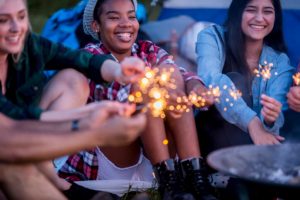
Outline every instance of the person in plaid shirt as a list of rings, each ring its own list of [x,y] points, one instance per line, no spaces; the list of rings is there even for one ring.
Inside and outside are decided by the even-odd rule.
[[[200,154],[199,145],[192,112],[182,113],[180,119],[176,115],[179,113],[168,113],[167,111],[165,120],[158,118],[154,118],[150,113],[146,113],[147,117],[147,123],[146,128],[141,137],[142,145],[147,157],[144,156],[139,144],[137,141],[129,146],[118,149],[116,148],[99,148],[89,151],[84,151],[74,155],[70,156],[65,164],[59,171],[60,176],[70,181],[104,179],[116,179],[143,180],[149,181],[148,177],[153,171],[148,169],[150,164],[147,158],[150,160],[157,180],[159,184],[160,191],[165,198],[176,199],[176,198],[185,199],[216,199],[210,192],[210,188],[204,166],[204,162]],[[139,41],[135,43],[139,27],[135,11],[136,1],[124,0],[101,1],[93,0],[89,0],[84,12],[83,23],[85,32],[98,40],[101,38],[101,42],[97,44],[88,44],[85,49],[93,54],[108,54],[113,56],[116,61],[120,62],[128,56],[133,56],[138,57],[145,61],[146,65],[153,67],[165,68],[176,67],[173,76],[176,81],[177,87],[174,96],[183,96],[193,91],[201,94],[206,89],[198,77],[182,68],[177,67],[172,58],[167,52],[149,41]],[[126,101],[132,89],[132,85],[124,85],[118,82],[114,82],[109,85],[98,85],[91,81],[90,86],[91,90],[90,101],[97,101],[106,99],[119,101],[122,102]],[[174,150],[179,159],[176,163],[168,148],[162,141],[167,137],[174,138]],[[184,172],[184,181],[189,184],[184,186],[190,190],[184,189],[178,168],[182,168]],[[133,173],[127,169],[132,167],[139,168],[144,168],[137,173]],[[121,170],[128,170],[127,176],[123,174],[118,176],[113,174],[120,174]],[[140,163],[141,156],[143,161]]]

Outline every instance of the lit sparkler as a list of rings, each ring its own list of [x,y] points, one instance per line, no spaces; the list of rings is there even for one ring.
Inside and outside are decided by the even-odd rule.
[[[165,113],[165,109],[166,111],[168,106],[167,101],[169,97],[168,89],[176,89],[175,81],[172,77],[172,73],[174,72],[174,68],[163,69],[153,68],[147,67],[146,69],[145,76],[139,81],[138,86],[138,91],[128,96],[128,101],[132,103],[140,103],[138,104],[144,103],[145,99],[148,103],[145,106],[143,110],[145,113],[148,109],[154,117],[165,118],[166,114]]]
[[[190,106],[192,105],[197,108],[202,108],[206,106],[206,97],[212,96],[215,100],[218,104],[220,102],[219,98],[221,95],[221,89],[218,87],[214,87],[210,85],[207,92],[201,95],[197,95],[195,92],[191,92],[188,96],[177,97],[175,105],[169,105],[168,103],[170,98],[169,91],[176,89],[176,85],[175,81],[172,77],[172,73],[174,72],[174,68],[163,68],[163,69],[147,67],[145,75],[138,83],[138,91],[133,93],[129,95],[128,102],[145,105],[141,112],[145,112],[148,110],[155,117],[166,118],[166,111],[169,111],[179,113],[190,112]],[[224,90],[229,90],[229,93],[233,100],[236,100],[242,96],[241,92],[237,90],[231,89],[225,85],[221,88]],[[233,108],[233,104],[228,97],[228,101],[225,101]],[[225,112],[228,108],[223,108]],[[144,104],[146,100],[147,104]]]
[[[265,60],[263,65],[259,64],[259,68],[254,70],[254,74],[258,77],[262,77],[265,82],[264,86],[262,90],[262,93],[266,93],[265,92],[267,85],[268,80],[270,79],[272,74],[271,72],[273,65],[273,63],[269,63],[266,61]],[[278,75],[277,71],[276,73],[275,71],[274,75]]]
[[[235,101],[242,96],[242,95],[241,91],[237,90],[230,89],[229,93],[230,95]]]
[[[273,63],[267,63],[266,60],[262,66],[260,63],[258,69],[256,69],[253,71],[254,73],[257,77],[261,77],[265,80],[267,80],[271,78],[271,70],[273,66]]]
[[[163,142],[164,145],[168,145],[169,142],[168,139],[164,139]]]
[[[300,86],[300,72],[299,72],[294,75],[293,76],[294,83],[296,86]]]

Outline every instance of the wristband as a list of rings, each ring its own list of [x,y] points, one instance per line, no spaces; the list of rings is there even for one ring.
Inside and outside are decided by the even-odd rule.
[[[78,131],[79,129],[79,120],[73,120],[71,126],[71,131]]]

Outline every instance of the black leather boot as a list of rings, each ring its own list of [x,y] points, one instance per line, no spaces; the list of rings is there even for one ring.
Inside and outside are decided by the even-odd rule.
[[[154,173],[159,185],[159,191],[163,200],[195,200],[195,199],[192,194],[184,192],[183,187],[183,186],[180,181],[180,177],[179,172],[177,168],[173,159],[169,159],[165,161],[164,161],[153,166]]]
[[[213,189],[209,182],[208,177],[207,170],[205,164],[205,163],[202,158],[192,158],[192,159],[184,161],[181,162],[181,165],[184,179],[186,188],[188,192],[192,193],[197,200],[217,200],[217,199],[213,194]]]

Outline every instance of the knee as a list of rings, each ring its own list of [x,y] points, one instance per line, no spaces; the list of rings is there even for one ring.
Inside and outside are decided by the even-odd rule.
[[[68,90],[73,92],[79,95],[86,97],[89,95],[89,86],[87,78],[81,73],[73,69],[67,69],[60,71],[57,75],[59,79],[63,82],[64,86],[67,87]]]

